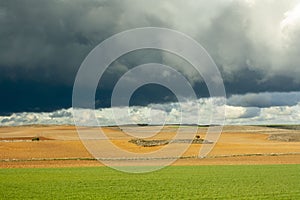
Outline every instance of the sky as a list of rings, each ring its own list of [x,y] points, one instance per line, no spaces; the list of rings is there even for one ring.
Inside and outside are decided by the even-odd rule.
[[[159,27],[173,29],[188,35],[204,47],[216,64],[221,73],[227,93],[226,124],[276,124],[281,123],[297,124],[300,118],[300,0],[214,0],[210,1],[198,0],[156,0],[152,1],[142,0],[55,0],[51,1],[29,0],[24,1],[14,0],[5,0],[0,2],[0,125],[47,124],[72,124],[72,90],[76,74],[83,60],[93,48],[108,37],[128,29],[144,27]],[[171,66],[183,74],[196,91],[197,100],[187,100],[181,109],[189,109],[192,104],[199,103],[202,114],[200,123],[205,124],[209,122],[210,98],[204,81],[186,61],[168,52],[147,49],[132,52],[115,60],[107,70],[100,81],[96,95],[96,114],[101,124],[107,125],[114,124],[111,105],[111,97],[112,91],[119,78],[129,70],[138,65],[153,62]],[[163,86],[149,85],[139,88],[130,100],[131,118],[132,122],[148,122],[149,108],[155,116],[156,122],[166,121],[170,123],[177,123],[180,117],[180,111],[175,95]],[[196,123],[197,114],[190,109],[190,118],[183,119],[183,123]],[[128,110],[128,107],[119,107],[118,110]]]

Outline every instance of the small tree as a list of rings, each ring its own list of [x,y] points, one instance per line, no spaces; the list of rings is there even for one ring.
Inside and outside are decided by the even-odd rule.
[[[41,139],[39,137],[36,137],[32,138],[32,141],[39,141]]]

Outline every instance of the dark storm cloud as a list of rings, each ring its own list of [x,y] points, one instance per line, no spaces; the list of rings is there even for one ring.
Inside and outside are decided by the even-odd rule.
[[[51,1],[29,0],[5,0],[0,2],[0,77],[1,99],[0,112],[5,113],[20,111],[45,111],[70,107],[73,82],[77,71],[83,59],[97,44],[113,34],[132,28],[148,26],[156,26],[176,29],[190,35],[206,48],[217,64],[223,76],[228,95],[255,92],[278,91],[282,92],[299,91],[300,85],[300,58],[300,28],[299,1],[292,0],[286,1],[269,1],[247,0],[225,1],[204,1],[199,0],[183,1],[112,0],[108,1],[100,0],[55,0]],[[208,96],[207,90],[201,78],[189,64],[165,52],[145,51],[125,56],[114,62],[99,85],[100,89],[97,93],[96,104],[100,107],[109,107],[111,91],[119,77],[129,69],[139,64],[150,62],[157,62],[173,66],[187,76],[198,92],[198,96]],[[153,102],[174,101],[174,96],[163,87],[146,88],[135,95],[131,103],[144,105]]]
[[[228,105],[236,106],[249,107],[263,107],[282,106],[293,106],[297,105],[300,101],[300,92],[288,92],[282,93],[274,92],[272,93],[266,92],[264,93],[251,93],[243,95],[234,95],[230,97],[227,101]]]
[[[113,27],[115,27],[118,20],[113,18],[115,15],[107,16],[108,13],[119,13],[118,6],[113,6],[113,3],[92,1],[45,1],[30,0],[26,1],[6,1],[1,3],[4,14],[2,14],[1,27],[5,27],[0,30],[1,43],[0,44],[0,62],[3,78],[14,79],[18,80],[22,79],[41,80],[49,82],[53,81],[71,84],[78,68],[85,56],[97,43],[113,33]],[[109,18],[110,22],[105,21]]]

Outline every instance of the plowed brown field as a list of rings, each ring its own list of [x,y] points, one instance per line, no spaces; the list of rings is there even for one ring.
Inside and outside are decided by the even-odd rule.
[[[98,166],[103,164],[95,160],[86,149],[79,138],[75,126],[22,126],[18,127],[0,127],[0,168],[25,167],[52,167],[75,166]],[[279,134],[300,133],[299,131],[271,128],[252,126],[226,126],[223,130],[221,137],[207,158],[201,159],[192,158],[197,156],[202,144],[192,144],[183,155],[186,158],[177,160],[173,165],[205,165],[238,164],[300,164],[300,142],[290,142],[267,140],[271,134]],[[106,127],[102,129],[109,139],[118,147],[131,152],[144,153],[155,151],[163,147],[162,146],[150,147],[142,147],[128,142],[133,137],[122,132],[119,128],[111,127]],[[170,139],[176,134],[177,126],[169,126],[163,128],[160,133],[152,137],[152,139]],[[125,127],[124,129],[141,134],[148,134],[158,127]],[[207,128],[198,128],[198,135],[204,138]],[[180,144],[170,144],[172,148],[176,149]],[[40,138],[40,141],[32,141],[31,138]],[[188,132],[192,129],[187,126],[184,131]]]

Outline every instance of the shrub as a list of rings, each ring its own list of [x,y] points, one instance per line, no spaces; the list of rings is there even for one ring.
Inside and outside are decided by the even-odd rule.
[[[32,141],[39,141],[41,139],[39,137],[36,137],[32,138]]]

